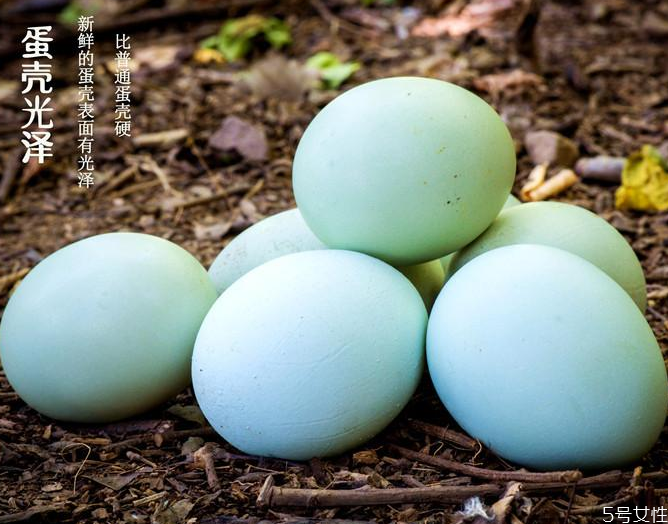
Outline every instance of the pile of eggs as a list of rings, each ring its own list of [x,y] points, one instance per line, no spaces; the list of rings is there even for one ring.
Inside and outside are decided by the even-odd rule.
[[[9,382],[28,404],[48,417],[69,421],[105,422],[136,415],[169,399],[192,381],[196,397],[208,421],[223,438],[246,453],[297,460],[335,455],[360,445],[383,430],[404,408],[423,376],[425,363],[439,398],[461,427],[502,457],[533,468],[608,468],[636,460],[648,451],[661,433],[668,403],[668,382],[660,348],[643,314],[646,305],[645,280],[637,257],[622,236],[602,218],[577,206],[551,202],[521,204],[509,195],[515,174],[514,144],[503,121],[481,98],[452,84],[425,78],[392,78],[366,83],[339,96],[317,115],[302,136],[294,159],[293,182],[297,208],[264,219],[231,241],[206,272],[195,258],[171,242],[144,234],[112,233],[88,238],[63,248],[36,265],[12,295],[0,324],[0,353]]]

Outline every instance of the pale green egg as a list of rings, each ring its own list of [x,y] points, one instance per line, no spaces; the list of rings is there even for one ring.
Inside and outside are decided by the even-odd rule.
[[[608,469],[626,465],[647,453],[662,432],[668,404],[668,381],[661,351],[651,329],[631,298],[616,282],[589,261],[566,251],[543,245],[513,245],[487,251],[463,267],[445,285],[434,306],[429,321],[427,339],[428,368],[439,397],[462,428],[504,458],[526,466],[542,469]]]
[[[440,259],[441,264],[446,276],[449,275],[449,270],[450,264],[452,260],[456,253],[451,253]],[[520,205],[521,203],[516,197],[511,194],[507,199],[503,206],[502,211],[506,209]]]
[[[323,109],[308,126],[298,146],[294,160],[293,181],[296,200],[304,218],[317,237],[330,247],[364,252],[395,265],[410,265],[438,259],[468,244],[492,222],[508,197],[515,173],[515,154],[511,136],[498,114],[483,100],[467,90],[440,80],[412,77],[397,77],[369,82],[340,95]]]
[[[604,219],[586,209],[573,205],[557,202],[536,202],[523,204],[503,211],[486,231],[473,242],[458,252],[453,258],[449,267],[450,276],[477,256],[488,251],[502,246],[526,243],[543,244],[563,249],[584,258],[604,271],[618,283],[633,299],[643,312],[646,306],[646,290],[644,274],[640,263],[632,248],[620,233]]]
[[[440,261],[440,259],[425,263],[409,266],[403,266],[397,267],[411,282],[419,292],[428,310],[430,310],[436,298],[444,285],[445,279],[445,273]]]
[[[242,276],[259,265],[284,255],[310,250],[329,249],[313,233],[303,219],[298,209],[291,209],[266,218],[255,224],[240,234],[227,245],[215,259],[209,270],[209,274],[219,294]],[[427,263],[397,268],[412,282],[424,300],[426,307],[430,309],[444,282],[445,272],[437,260]]]
[[[195,339],[201,322],[218,295],[205,270],[193,256],[172,242],[150,235],[131,233],[110,233],[81,240],[57,251],[38,264],[25,278],[10,298],[0,324],[0,355],[9,382],[24,401],[39,412],[56,419],[80,422],[107,422],[138,414],[166,401],[190,383],[190,362]]]

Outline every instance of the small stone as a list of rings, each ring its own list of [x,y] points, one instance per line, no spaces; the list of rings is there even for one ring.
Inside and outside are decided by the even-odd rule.
[[[534,131],[526,134],[524,142],[525,147],[530,157],[534,164],[548,163],[549,165],[553,165],[567,167],[572,167],[579,156],[578,147],[573,141],[555,132],[549,131]]]

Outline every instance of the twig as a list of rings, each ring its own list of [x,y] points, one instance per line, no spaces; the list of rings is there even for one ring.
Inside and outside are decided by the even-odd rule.
[[[216,472],[212,453],[210,443],[208,443],[203,446],[194,452],[193,456],[194,464],[198,467],[202,467],[205,471],[209,488],[213,491],[216,491],[220,489],[220,482]]]
[[[606,508],[613,508],[622,504],[628,502],[632,500],[634,496],[633,494],[630,494],[612,501],[592,506],[577,507],[570,510],[570,515],[590,515],[595,514],[601,512]]]
[[[0,516],[0,523],[4,524],[5,523],[22,522],[30,520],[34,517],[49,512],[61,511],[65,509],[66,503],[58,504],[36,506],[24,511]]]
[[[478,446],[478,442],[472,438],[450,429],[416,420],[410,420],[408,423],[411,427],[428,435],[454,443],[466,449],[475,450]]]
[[[133,501],[133,506],[137,507],[161,499],[169,493],[166,491],[162,491],[137,500]]]
[[[503,487],[489,484],[473,486],[431,486],[420,488],[357,489],[353,490],[307,489],[283,488],[274,486],[273,476],[269,475],[265,481],[257,500],[257,505],[261,507],[283,506],[320,507],[374,505],[414,503],[459,503],[473,496],[486,496],[493,495],[497,496],[503,493]]]
[[[377,33],[366,28],[360,27],[345,20],[335,15],[331,11],[322,0],[310,0],[310,2],[313,7],[318,13],[330,26],[330,30],[334,33],[338,32],[339,28],[354,34],[361,35],[368,37],[376,37]]]
[[[196,436],[212,436],[217,434],[214,429],[210,427],[199,428],[176,431],[167,431],[162,433],[158,433],[161,437],[163,442]],[[117,451],[125,448],[134,447],[140,444],[154,441],[154,434],[150,434],[128,439],[115,443],[110,444],[103,447],[103,451]]]
[[[244,193],[253,187],[252,185],[245,183],[241,183],[226,189],[224,189],[208,196],[198,197],[193,199],[180,202],[170,203],[170,205],[165,208],[162,210],[169,211],[176,209],[183,209],[204,204],[207,204],[222,199],[224,199],[230,195]],[[147,206],[145,209],[154,212],[158,210],[158,206]]]
[[[21,279],[29,272],[29,268],[23,268],[7,275],[0,277],[0,293],[2,293],[7,287],[12,285],[16,282]]]
[[[395,445],[388,446],[407,458],[447,470],[473,477],[495,481],[542,482],[574,482],[582,478],[581,472],[574,470],[567,471],[543,472],[537,473],[517,470],[513,471],[502,471],[480,468],[460,463],[456,461],[434,456],[419,452],[414,451]]]

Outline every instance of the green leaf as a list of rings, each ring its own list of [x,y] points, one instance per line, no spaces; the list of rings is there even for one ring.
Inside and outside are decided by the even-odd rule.
[[[273,47],[277,49],[291,43],[291,36],[289,28],[284,22],[274,17],[268,18],[258,15],[251,15],[240,18],[227,20],[221,27],[217,35],[211,36],[200,43],[201,48],[215,48],[230,62],[240,60],[248,54],[256,43],[263,40]]]
[[[292,42],[291,34],[288,26],[282,21],[276,18],[272,18],[267,21],[268,22],[264,30],[264,35],[267,41],[273,48],[278,49]]]
[[[362,66],[357,62],[343,62],[335,55],[329,52],[323,51],[315,54],[307,60],[306,65],[307,67],[318,71],[322,85],[326,89],[336,89],[356,72]]]
[[[58,20],[62,23],[66,25],[76,25],[78,20],[80,16],[84,15],[84,11],[80,5],[75,1],[71,1],[73,2],[68,3],[64,9],[60,12],[58,16]]]

